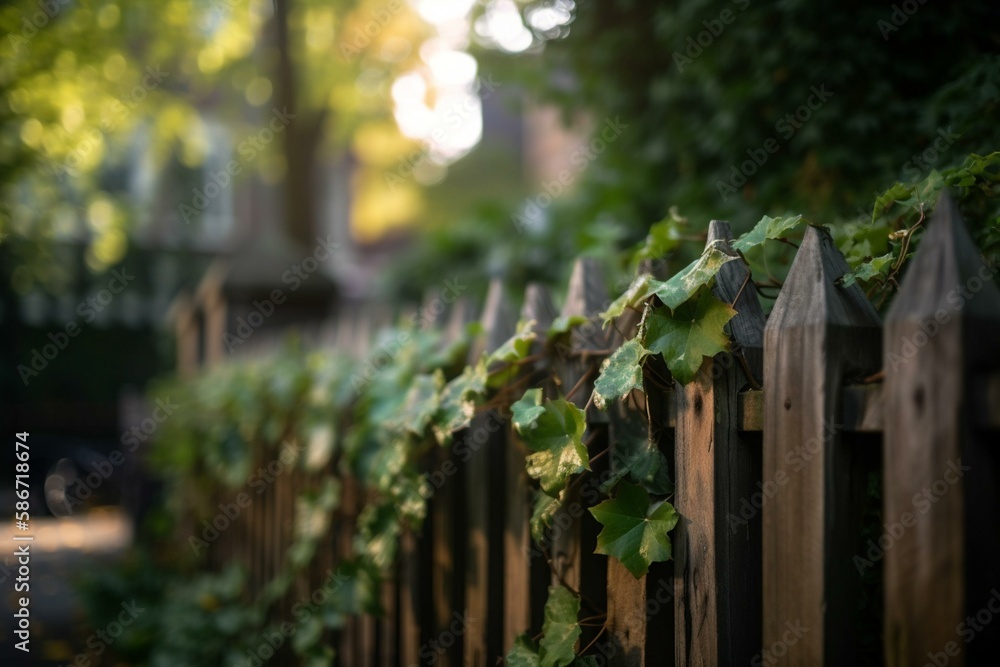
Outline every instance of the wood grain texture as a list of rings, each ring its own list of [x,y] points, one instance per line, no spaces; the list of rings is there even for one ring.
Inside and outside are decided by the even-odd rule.
[[[422,648],[446,633],[453,620],[454,611],[464,609],[466,544],[468,544],[465,495],[467,468],[456,456],[454,442],[451,448],[435,450],[433,469],[439,471],[446,468],[456,470],[434,493],[430,503],[430,530],[428,547],[431,552],[431,587],[429,604],[431,617],[423,626]],[[455,341],[466,325],[477,317],[475,306],[468,298],[460,298],[453,305],[450,313],[446,318],[445,343]],[[437,663],[443,667],[458,667],[463,661],[463,637],[459,638],[438,657]],[[436,317],[431,306],[433,299],[425,299],[424,317]],[[454,434],[455,442],[461,442],[467,435],[468,429]]]
[[[513,428],[507,424],[507,442],[504,448],[504,494],[505,504],[504,527],[503,648],[512,647],[517,636],[525,631],[534,634],[532,619],[533,608],[539,607],[544,601],[546,587],[544,583],[539,586],[539,574],[547,578],[549,572],[548,566],[532,547],[530,531],[530,517],[532,513],[532,487],[525,471],[526,448],[520,443]],[[556,315],[549,293],[542,285],[528,284],[521,314],[522,320],[535,322],[534,330],[537,336],[530,354],[539,354],[544,350],[546,333]],[[532,386],[545,382],[544,362],[540,361],[524,371],[536,378]]]
[[[1000,585],[1000,511],[997,433],[989,435],[971,426],[977,419],[973,408],[1000,413],[1000,404],[975,390],[991,386],[991,381],[982,379],[1000,366],[996,343],[1000,329],[1000,295],[993,271],[983,264],[956,206],[944,192],[888,315],[885,332],[885,520],[902,524],[909,516],[912,525],[892,536],[892,546],[885,551],[886,662],[893,667],[945,660],[949,665],[982,664],[1000,654],[999,624],[995,621],[974,632],[975,618]],[[974,631],[968,638],[961,629]]]
[[[569,400],[579,407],[585,407],[591,394],[598,366],[603,357],[588,356],[587,352],[602,351],[606,348],[609,335],[602,327],[598,315],[607,305],[608,299],[601,266],[595,258],[579,258],[574,264],[564,305],[561,312],[563,316],[581,316],[589,319],[572,331],[570,348],[557,346],[556,366],[563,385],[560,390],[567,393],[586,375],[590,376]],[[570,527],[555,534],[550,549],[553,565],[569,585],[579,591],[582,580],[582,551],[580,525],[583,519],[575,519]],[[588,424],[607,422],[607,416],[592,406],[587,413]],[[573,490],[565,500],[567,506],[582,503],[578,488]],[[589,452],[592,456],[601,450],[594,445]],[[553,574],[552,584],[559,584],[559,579]]]
[[[421,626],[426,617],[423,612],[425,600],[421,599],[422,582],[430,578],[423,575],[430,575],[429,566],[425,571],[421,566],[421,556],[416,537],[410,529],[404,529],[401,539],[401,561],[399,565],[400,578],[399,597],[399,636],[398,640],[399,664],[407,666],[419,664],[419,651],[421,643]]]
[[[728,519],[740,516],[740,503],[754,494],[759,477],[758,453],[740,438],[739,389],[749,382],[733,354],[724,353],[706,360],[692,382],[676,389],[677,419],[675,438],[676,482],[675,506],[682,517],[674,533],[675,583],[675,641],[677,665],[747,664],[760,647],[761,608],[760,575],[760,524],[756,519],[733,525]],[[747,366],[759,378],[761,372],[764,319],[753,283],[748,280],[748,271],[744,263],[736,261],[726,264],[718,275],[712,293],[729,304],[735,300],[738,314],[728,324],[732,348],[747,356]],[[728,223],[712,221],[707,242],[723,241],[725,248],[732,237]]]
[[[649,640],[655,630],[648,624],[647,609],[647,588],[651,579],[649,574],[637,578],[616,558],[608,557],[607,562],[607,601],[606,638],[610,646],[603,651],[610,667],[642,667],[654,664],[653,658],[648,649]],[[619,442],[641,440],[648,437],[648,428],[644,415],[622,404],[616,404],[609,407],[609,432],[613,454]]]
[[[858,494],[864,495],[864,486],[857,484],[856,466],[850,448],[842,445],[836,422],[842,387],[851,380],[876,371],[881,359],[879,318],[857,284],[845,288],[835,282],[850,269],[825,229],[809,226],[765,328],[764,376],[765,400],[763,467],[764,485],[774,491],[763,506],[763,648],[784,647],[783,664],[804,666],[853,664],[856,648],[850,622],[859,605],[860,577],[852,565],[853,547],[860,522]]]
[[[607,307],[609,301],[602,267],[595,258],[579,258],[574,264],[562,312],[562,316],[584,316],[588,321],[573,329],[570,337],[571,349],[557,346],[555,365],[562,383],[561,392],[566,393],[579,386],[569,400],[582,409],[587,405],[600,364],[606,356],[611,334],[603,326],[598,315]],[[568,585],[582,594],[581,613],[588,615],[602,613],[606,608],[607,558],[594,554],[599,525],[585,508],[594,504],[593,499],[582,495],[582,488],[587,485],[588,494],[594,494],[594,484],[593,480],[574,486],[565,497],[563,505],[571,521],[567,527],[555,531],[549,548],[554,568]],[[607,414],[591,405],[586,412],[589,453],[591,458],[608,447]],[[597,636],[598,629],[585,626],[579,642],[584,647]],[[606,457],[592,464],[593,477],[598,479],[608,461]],[[552,584],[560,584],[559,578],[553,574]]]
[[[494,664],[497,657],[503,655],[502,639],[503,631],[503,503],[505,492],[501,471],[504,465],[506,442],[502,420],[497,413],[491,411],[473,418],[464,440],[465,448],[455,447],[460,456],[469,451],[465,503],[467,522],[465,589],[465,608],[453,610],[464,615],[468,621],[464,639],[464,665],[468,667],[483,667]],[[481,321],[485,336],[485,352],[489,353],[500,347],[515,331],[515,318],[501,282],[495,279],[490,285]]]

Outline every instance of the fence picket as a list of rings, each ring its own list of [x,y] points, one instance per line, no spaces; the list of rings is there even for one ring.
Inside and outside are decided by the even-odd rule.
[[[505,481],[504,580],[503,600],[504,620],[502,648],[506,650],[512,647],[517,636],[526,630],[535,635],[541,628],[541,608],[544,598],[549,569],[540,554],[536,554],[530,533],[530,517],[532,513],[532,489],[525,470],[525,451],[512,427],[508,424],[504,472]],[[540,354],[544,350],[546,333],[555,318],[555,310],[548,292],[542,285],[531,284],[527,287],[521,315],[522,320],[535,321],[534,330],[537,336],[530,354]],[[544,362],[538,362],[525,371],[537,376],[544,367]]]
[[[760,521],[747,522],[743,528],[732,524],[731,517],[739,517],[741,500],[752,497],[759,474],[759,458],[739,433],[738,396],[742,386],[751,383],[736,360],[738,354],[745,354],[746,368],[759,379],[761,374],[764,319],[753,283],[743,262],[728,262],[718,274],[713,291],[720,300],[734,304],[738,314],[728,323],[734,353],[723,353],[706,360],[692,383],[676,389],[677,410],[676,441],[676,507],[681,517],[674,538],[675,576],[675,627],[676,665],[748,664],[760,645]],[[712,221],[707,242],[732,240],[728,223]]]
[[[852,565],[854,537],[861,518],[854,516],[858,495],[866,492],[851,476],[854,460],[848,447],[842,445],[835,422],[839,414],[841,387],[850,379],[872,373],[878,368],[880,357],[879,318],[857,283],[845,288],[835,282],[850,270],[826,229],[809,226],[765,328],[764,371],[765,403],[763,462],[764,489],[772,489],[763,507],[763,648],[783,647],[787,652],[783,660],[790,665],[853,665],[854,648],[850,622],[858,607],[858,575]]]
[[[971,642],[957,631],[962,626],[974,631],[975,616],[996,593],[1000,580],[1000,521],[997,514],[1000,474],[995,433],[990,436],[973,427],[977,380],[1000,367],[1000,356],[994,343],[1000,333],[1000,295],[993,270],[983,264],[953,201],[944,193],[885,321],[885,523],[901,528],[885,551],[886,663],[892,667],[933,661],[937,664],[984,664],[999,654],[997,623],[983,626]]]
[[[561,391],[569,393],[576,385],[580,385],[569,399],[580,408],[587,406],[600,363],[606,354],[610,334],[604,330],[598,315],[609,303],[601,266],[595,258],[580,258],[575,261],[561,315],[586,317],[588,321],[572,330],[570,347],[557,349],[557,365],[563,385]],[[585,612],[591,614],[603,611],[607,593],[606,589],[607,569],[605,558],[593,556],[599,527],[587,511],[574,516],[569,527],[555,532],[550,549],[553,567],[567,584],[581,593]],[[590,405],[587,411],[589,450],[591,458],[608,447],[607,414]],[[566,508],[581,508],[589,505],[581,499],[581,490],[578,485],[568,493],[562,505]],[[597,633],[593,628],[585,628],[580,641],[582,646],[590,642]],[[593,473],[598,476],[607,461],[606,456],[599,466],[593,466]],[[553,574],[553,584],[561,583],[560,577]]]
[[[464,665],[468,667],[483,667],[494,664],[498,655],[502,655],[503,594],[502,589],[503,527],[503,476],[497,473],[502,470],[506,444],[500,416],[493,410],[473,417],[464,444],[468,447],[467,480],[465,498],[468,534],[465,579],[465,609]],[[514,333],[515,325],[513,313],[501,282],[495,279],[490,284],[481,320],[485,337],[484,344],[486,353],[495,350]]]

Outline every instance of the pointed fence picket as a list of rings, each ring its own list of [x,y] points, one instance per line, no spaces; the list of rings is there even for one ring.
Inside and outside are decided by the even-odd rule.
[[[1000,351],[1000,296],[994,268],[983,265],[954,203],[943,197],[883,325],[858,286],[842,284],[848,265],[824,229],[810,226],[766,323],[753,285],[740,261],[723,266],[712,292],[739,313],[728,324],[732,350],[706,360],[693,381],[682,388],[671,381],[663,360],[649,357],[644,370],[645,390],[602,413],[588,400],[601,363],[634,331],[638,314],[627,313],[608,329],[596,317],[610,302],[598,261],[584,258],[575,263],[561,314],[586,318],[565,341],[546,345],[545,336],[557,312],[544,288],[532,285],[520,300],[494,281],[478,318],[468,298],[447,305],[431,294],[411,320],[443,331],[448,344],[475,318],[482,324],[481,351],[494,349],[513,332],[516,318],[535,321],[534,357],[515,376],[522,387],[542,387],[547,397],[562,393],[587,412],[589,451],[594,460],[593,487],[575,486],[566,502],[565,517],[539,545],[529,535],[534,492],[524,470],[525,448],[502,413],[484,408],[447,448],[434,449],[421,464],[427,473],[438,473],[423,527],[402,533],[398,561],[380,590],[384,616],[353,618],[333,637],[341,666],[495,665],[521,632],[540,633],[547,585],[565,583],[582,595],[581,615],[599,620],[585,629],[578,646],[609,666],[712,665],[985,664],[1000,651],[1000,598]],[[617,561],[593,554],[599,526],[586,509],[621,441],[644,436],[664,453],[670,465],[680,521],[673,534],[673,561],[655,564],[638,580]],[[210,548],[213,565],[239,559],[251,569],[253,588],[260,590],[283,562],[291,528],[297,477],[289,474],[247,512],[247,526],[229,532]],[[347,480],[330,540],[296,593],[313,591],[350,551],[354,518],[365,502],[355,481]],[[346,317],[316,338],[362,359],[376,322],[351,323]],[[712,221],[708,240],[727,243],[733,238],[727,223]],[[190,365],[195,334],[186,329],[184,365]],[[288,650],[276,654],[271,664],[296,664]],[[549,368],[557,369],[562,387],[551,386]],[[523,301],[519,317],[511,302]]]

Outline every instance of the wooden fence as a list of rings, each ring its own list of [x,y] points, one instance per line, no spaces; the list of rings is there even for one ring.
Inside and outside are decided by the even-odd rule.
[[[660,358],[647,360],[645,395],[637,394],[639,410],[618,405],[607,412],[586,408],[592,457],[634,431],[645,430],[671,463],[680,522],[673,533],[673,562],[657,563],[638,581],[618,561],[593,554],[599,527],[585,508],[596,503],[597,481],[575,485],[543,548],[528,534],[533,494],[523,466],[526,451],[503,414],[485,413],[426,462],[428,474],[440,473],[422,532],[403,536],[399,565],[381,593],[385,616],[354,618],[335,639],[339,664],[351,667],[495,665],[520,632],[540,633],[547,585],[562,580],[583,594],[581,616],[598,619],[585,627],[579,643],[603,665],[985,665],[1000,649],[1000,442],[1000,294],[993,270],[983,264],[953,204],[945,198],[939,206],[883,324],[858,285],[841,285],[848,266],[826,231],[810,226],[767,320],[741,262],[725,264],[713,290],[722,301],[736,301],[737,316],[729,325],[736,354],[708,358],[694,380],[683,388],[661,381],[668,373]],[[581,258],[575,265],[561,313],[590,319],[572,333],[572,347],[525,370],[543,379],[554,364],[566,391],[581,381],[571,400],[584,408],[599,366],[635,322],[634,312],[606,330],[596,317],[610,302],[597,262]],[[294,479],[288,476],[254,508],[253,525],[217,546],[218,562],[250,552],[257,586],[269,580],[289,543]],[[326,554],[295,592],[308,595],[349,546],[353,517],[364,500],[349,484]],[[481,314],[486,346],[493,349],[512,334],[518,317],[501,283],[492,284]],[[544,287],[530,286],[519,315],[536,321],[541,340],[557,313]],[[436,323],[455,332],[474,316],[469,302],[459,300]],[[363,355],[365,337],[343,328],[332,343]],[[712,222],[709,239],[729,239],[728,224]],[[595,460],[593,480],[602,479],[610,456]]]

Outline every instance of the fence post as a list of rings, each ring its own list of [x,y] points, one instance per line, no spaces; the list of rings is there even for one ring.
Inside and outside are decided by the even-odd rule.
[[[596,258],[578,258],[574,264],[562,313],[566,316],[582,316],[589,319],[571,332],[571,347],[557,346],[557,364],[563,392],[568,394],[579,384],[569,401],[582,408],[587,405],[600,363],[606,355],[610,335],[603,328],[598,315],[608,306],[609,301],[601,267]],[[554,569],[561,573],[564,581],[582,594],[584,613],[594,614],[604,610],[607,593],[607,558],[594,555],[599,526],[590,514],[583,509],[590,505],[582,499],[582,485],[578,485],[565,497],[562,511],[569,511],[573,522],[567,529],[555,531],[550,550]],[[591,405],[586,414],[590,457],[604,450],[608,444],[607,415]],[[584,646],[597,635],[593,628],[585,628],[579,643]],[[596,485],[602,469],[607,463],[606,459],[593,467],[593,479],[586,483]],[[553,575],[553,585],[561,582]]]
[[[748,664],[761,645],[760,522],[742,519],[740,503],[754,494],[760,473],[752,447],[739,436],[738,399],[741,388],[750,383],[735,354],[743,354],[751,374],[761,380],[764,317],[746,264],[735,260],[721,267],[712,293],[722,301],[733,304],[738,313],[727,326],[735,353],[723,353],[706,360],[692,382],[676,389],[677,419],[675,434],[676,487],[675,505],[681,517],[674,535],[675,611],[676,665]],[[727,222],[711,221],[707,242],[732,240],[731,228]]]
[[[505,500],[506,504],[504,542],[504,604],[503,651],[509,650],[518,635],[530,629],[532,636],[541,630],[541,611],[547,582],[540,580],[539,574],[547,579],[550,571],[546,563],[536,559],[530,532],[530,517],[532,513],[531,488],[525,468],[525,449],[518,440],[512,427],[508,425],[505,452]],[[535,321],[536,340],[530,354],[540,354],[544,351],[546,333],[555,318],[555,310],[547,289],[537,284],[528,284],[520,318]],[[543,361],[530,366],[526,373],[537,375],[545,366]]]
[[[435,450],[435,461],[439,470],[453,466],[455,471],[440,488],[436,489],[430,503],[431,592],[430,596],[431,618],[424,625],[423,642],[434,641],[447,631],[453,620],[452,613],[464,607],[464,560],[467,537],[464,492],[467,472],[455,455],[456,443],[467,436],[468,430],[455,434],[455,440],[449,448]],[[475,319],[476,307],[467,297],[461,297],[454,303],[446,330],[446,341],[454,341],[468,323]],[[437,658],[436,663],[444,667],[459,667],[463,658],[463,638],[459,637],[447,647],[436,644],[445,650],[442,654],[434,653]],[[424,310],[424,317],[434,314],[429,304]]]
[[[502,524],[504,493],[502,470],[506,443],[500,415],[492,410],[474,417],[467,431],[465,443],[471,453],[467,465],[466,505],[468,534],[465,580],[465,619],[464,666],[469,667],[485,667],[494,663],[497,656],[502,655],[503,583],[503,528]],[[485,336],[485,352],[491,352],[498,348],[514,333],[515,327],[512,310],[500,280],[494,279],[490,284],[481,321]]]
[[[880,537],[878,557],[885,556],[885,648],[887,665],[940,664],[985,664],[1000,653],[1000,621],[995,618],[1000,609],[1000,518],[1000,471],[996,433],[987,434],[976,427],[976,407],[999,410],[994,396],[993,406],[977,405],[978,381],[997,371],[1000,359],[996,342],[1000,336],[1000,291],[995,282],[996,270],[985,265],[966,230],[956,205],[944,192],[885,322],[885,501],[886,545]],[[983,623],[983,609],[989,609],[993,622]]]
[[[860,578],[851,561],[860,523],[859,508],[867,490],[852,470],[858,465],[851,449],[842,443],[835,422],[839,412],[841,387],[852,378],[868,375],[880,366],[879,318],[857,283],[843,288],[835,282],[850,270],[826,229],[809,226],[765,328],[764,369],[765,404],[763,450],[763,649],[766,657],[784,654],[783,662],[793,665],[854,665],[855,647],[851,624],[859,605]]]

